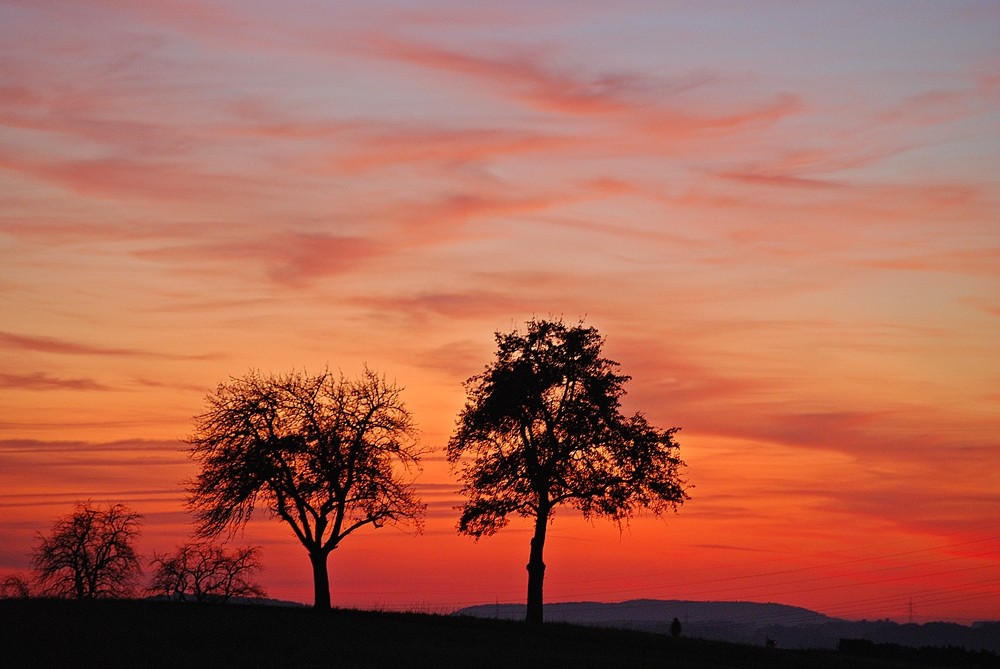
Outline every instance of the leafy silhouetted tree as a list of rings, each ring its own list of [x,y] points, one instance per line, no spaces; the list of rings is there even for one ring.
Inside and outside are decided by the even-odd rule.
[[[151,583],[147,590],[150,594],[167,596],[182,601],[224,603],[234,597],[265,597],[264,590],[253,579],[255,574],[261,570],[259,547],[245,547],[227,551],[221,546],[207,541],[186,544],[179,547],[173,554],[154,557],[150,564],[155,567]]]
[[[543,617],[543,551],[547,528],[557,505],[568,505],[579,510],[587,519],[600,515],[621,523],[643,507],[658,515],[679,506],[687,497],[678,469],[683,466],[673,434],[680,428],[657,430],[639,412],[628,418],[619,411],[628,376],[617,374],[618,363],[602,357],[603,340],[595,329],[580,324],[569,328],[562,321],[529,320],[526,332],[496,333],[497,358],[480,374],[466,381],[467,400],[448,445],[448,459],[459,471],[466,500],[457,529],[476,538],[493,534],[507,524],[510,513],[535,519],[528,565],[527,622],[540,625]]]
[[[134,545],[139,533],[139,520],[142,516],[121,503],[97,506],[89,502],[77,504],[73,513],[56,521],[49,537],[41,537],[33,557],[33,563],[42,595],[83,599],[88,598],[125,597],[133,595],[141,567]]]
[[[215,393],[207,397],[208,411],[197,417],[190,453],[202,469],[190,486],[189,505],[196,514],[199,537],[209,538],[244,525],[258,504],[289,525],[309,555],[314,578],[314,605],[318,610],[331,608],[327,558],[345,537],[367,524],[378,528],[387,523],[414,523],[419,530],[424,509],[402,472],[418,466],[421,452],[416,446],[413,419],[400,398],[401,389],[366,368],[357,381],[325,372],[318,375],[294,372],[281,376],[265,376],[255,372],[219,385]]]

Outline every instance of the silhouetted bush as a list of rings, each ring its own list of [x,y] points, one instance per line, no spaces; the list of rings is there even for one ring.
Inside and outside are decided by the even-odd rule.
[[[154,557],[150,565],[156,567],[148,591],[151,595],[160,595],[181,601],[224,603],[234,597],[246,597],[257,598],[265,596],[264,590],[253,580],[254,574],[262,569],[259,559],[259,547],[238,548],[228,552],[220,546],[207,541],[182,545],[174,554]]]

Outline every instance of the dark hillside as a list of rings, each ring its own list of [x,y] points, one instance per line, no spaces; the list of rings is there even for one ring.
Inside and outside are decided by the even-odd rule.
[[[794,626],[823,624],[837,620],[811,610],[781,604],[767,603],[713,601],[709,602],[641,599],[614,603],[592,602],[570,602],[545,604],[545,620],[585,624],[632,627],[649,631],[666,631],[672,618],[676,617],[687,625],[693,623],[716,623],[721,622],[751,624],[760,628],[770,625]],[[512,604],[470,606],[460,610],[456,614],[487,618],[520,619],[524,618],[524,606]]]
[[[511,668],[606,667],[610,666],[692,668],[735,667],[801,667],[832,668],[921,667],[944,666],[844,654],[832,651],[800,651],[743,646],[622,630],[596,629],[556,623],[535,631],[518,622],[417,614],[383,613],[337,610],[323,614],[306,609],[243,605],[211,606],[145,601],[106,601],[0,600],[0,666],[13,668],[87,666],[116,667],[484,667]]]
[[[545,606],[546,621],[667,633],[673,618],[680,620],[685,636],[759,646],[768,638],[775,640],[780,648],[837,649],[841,639],[865,639],[875,644],[892,644],[914,648],[933,647],[958,647],[973,651],[1000,652],[1000,623],[983,622],[970,626],[939,622],[920,624],[901,624],[890,621],[851,621],[833,618],[808,609],[772,603],[659,600],[633,600],[615,603],[587,602],[552,603]],[[465,607],[454,614],[494,619],[521,620],[525,615],[525,605],[496,604]]]

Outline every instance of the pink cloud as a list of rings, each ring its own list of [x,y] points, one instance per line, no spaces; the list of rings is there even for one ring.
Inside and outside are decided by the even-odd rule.
[[[395,230],[391,245],[398,251],[412,250],[458,240],[473,241],[501,234],[490,228],[470,229],[466,224],[494,219],[533,215],[564,204],[588,199],[587,195],[569,190],[523,189],[516,191],[509,187],[487,182],[479,188],[462,186],[453,190],[434,194],[419,200],[409,198],[390,201],[378,210],[379,220],[391,223]]]
[[[536,212],[544,210],[554,205],[558,200],[558,196],[541,195],[537,196],[523,196],[517,197],[469,192],[458,192],[438,199],[422,207],[415,207],[416,211],[408,218],[412,224],[438,223],[442,222],[455,223],[466,222],[470,220]]]
[[[326,276],[342,274],[362,262],[382,255],[385,250],[384,245],[372,240],[362,238],[313,233],[291,235],[281,257],[272,265],[271,276],[277,281],[291,283]]]
[[[680,140],[684,139],[727,135],[733,133],[769,127],[784,119],[801,114],[806,110],[804,103],[796,96],[785,93],[774,96],[773,100],[764,103],[744,102],[735,103],[744,110],[736,112],[721,111],[710,108],[700,113],[693,113],[682,106],[678,109],[638,109],[639,121],[635,127],[661,139]]]
[[[718,133],[754,125],[768,125],[802,110],[802,103],[793,95],[783,94],[760,107],[737,102],[749,110],[719,113],[713,110],[695,113],[686,105],[675,102],[670,107],[664,104],[679,93],[715,83],[715,77],[699,74],[675,80],[657,80],[636,74],[616,73],[587,77],[576,74],[554,72],[540,64],[546,54],[537,52],[495,58],[468,54],[418,43],[382,37],[372,41],[374,53],[426,68],[462,75],[487,85],[500,87],[500,92],[537,110],[571,116],[612,118],[627,127],[641,129],[658,136],[687,136],[693,133],[710,132]]]
[[[102,222],[50,219],[38,220],[27,215],[0,220],[0,231],[15,238],[46,246],[61,245],[74,245],[130,241],[154,241],[188,239],[204,230],[205,223],[188,223],[181,221],[159,222],[155,220],[129,220],[125,222]],[[234,226],[216,222],[212,230],[231,230]]]
[[[194,199],[232,202],[249,198],[266,186],[266,182],[259,178],[207,171],[193,164],[148,161],[117,157],[82,160],[51,160],[27,159],[8,156],[0,160],[0,166],[71,190],[80,194],[112,198],[138,198],[176,202],[189,202]]]
[[[245,14],[234,12],[217,5],[170,0],[150,5],[133,3],[126,0],[82,0],[74,4],[71,9],[57,0],[11,0],[16,4],[23,5],[44,15],[45,19],[57,23],[75,19],[80,25],[90,27],[126,23],[130,20],[142,25],[156,25],[178,29],[189,35],[199,35],[206,38],[214,35],[217,40],[232,42],[239,36],[247,35],[253,27],[262,27],[260,23],[248,19]]]
[[[245,266],[259,265],[271,280],[288,285],[297,285],[322,277],[339,275],[354,269],[366,261],[383,255],[387,250],[387,245],[374,239],[309,232],[291,232],[268,235],[264,240],[246,241],[238,240],[171,246],[136,252],[138,257],[162,261],[220,268],[220,263],[239,263]]]
[[[210,354],[193,356],[169,354],[139,349],[106,347],[42,336],[22,335],[0,331],[0,346],[18,350],[67,355],[125,357],[143,357],[152,358],[201,360],[214,359],[218,355]]]
[[[692,343],[684,338],[669,339],[661,343],[608,334],[607,352],[622,363],[622,371],[633,376],[624,405],[629,411],[640,410],[654,422],[684,427],[683,435],[697,435],[699,440],[711,440],[711,435],[754,443],[778,444],[802,451],[813,450],[845,454],[863,463],[923,462],[915,468],[930,476],[942,466],[953,467],[957,478],[986,465],[993,458],[991,436],[997,428],[989,416],[958,415],[943,408],[916,403],[879,401],[872,406],[860,406],[849,398],[835,399],[808,389],[802,397],[795,392],[796,379],[783,379],[776,369],[768,378],[749,373],[739,364],[741,356],[735,352],[723,361],[708,360],[703,353],[685,353]],[[799,401],[806,406],[821,400],[824,406],[823,410],[797,409]],[[948,464],[932,465],[939,453],[948,453]],[[898,335],[888,339],[886,350],[898,350]]]
[[[0,90],[0,125],[19,130],[60,135],[67,139],[83,140],[122,150],[167,156],[174,156],[191,149],[198,133],[184,132],[173,124],[135,120],[115,111],[115,107],[125,106],[122,93],[109,91],[90,91],[85,94],[44,96],[33,92],[25,86],[14,87],[15,95],[4,95]],[[130,113],[141,116],[134,108]]]
[[[380,36],[371,40],[374,54],[389,57],[423,67],[464,75],[481,81],[499,84],[514,89],[515,95],[542,109],[553,111],[593,114],[620,110],[625,107],[617,98],[617,92],[628,84],[624,78],[598,80],[586,84],[565,76],[554,75],[541,69],[537,64],[539,54],[528,54],[518,57],[503,59],[469,55],[442,48]]]
[[[484,346],[481,342],[466,340],[449,341],[440,346],[417,350],[411,355],[415,364],[423,368],[437,371],[443,374],[451,381],[464,380],[481,370],[488,361],[490,353],[488,345]]]
[[[755,186],[769,186],[820,189],[841,189],[847,187],[843,184],[823,179],[801,177],[787,174],[777,174],[755,171],[742,171],[740,172],[723,172],[718,174],[719,177]]]
[[[477,318],[486,315],[516,313],[523,308],[523,299],[515,295],[479,289],[460,292],[427,292],[412,296],[382,297],[359,297],[355,299],[356,303],[388,311],[411,314],[418,313],[425,313],[457,319]]]
[[[158,380],[146,378],[137,378],[134,383],[146,388],[165,389],[175,391],[188,392],[205,393],[208,388],[198,385],[170,382],[166,382]]]
[[[3,496],[18,497],[49,503],[54,498],[66,499],[148,497],[170,496],[176,501],[184,495],[180,480],[191,468],[181,442],[175,441],[126,440],[113,442],[15,440],[0,440],[0,465],[18,485],[8,487]],[[135,473],[137,467],[143,468],[144,474],[137,488]]]
[[[0,331],[0,344],[8,348],[47,353],[78,355],[119,356],[127,356],[148,355],[148,353],[134,349],[101,347],[47,337],[19,335],[13,333]]]
[[[236,122],[230,125],[221,125],[212,128],[213,132],[226,136],[242,136],[284,140],[320,140],[329,139],[362,129],[364,124],[351,121],[337,121],[325,119],[312,120],[299,118],[289,111],[275,109],[266,98],[257,96],[240,98],[228,104],[228,109],[236,118]]]
[[[943,250],[930,254],[924,254],[892,258],[885,258],[855,261],[855,265],[888,270],[942,272],[993,277],[1000,275],[1000,246],[983,248],[956,250]]]
[[[844,171],[872,166],[906,152],[910,147],[860,147],[833,144],[827,148],[803,150],[788,150],[770,157],[767,163],[759,163],[717,172],[715,176],[753,186],[769,186],[795,188],[840,190],[853,188],[858,189],[873,186],[831,176]]]
[[[997,102],[997,91],[987,75],[975,74],[968,81],[960,80],[956,82],[956,87],[948,90],[929,90],[906,97],[890,109],[879,115],[878,121],[889,124],[898,123],[920,126],[934,126],[943,125],[987,111]]]
[[[995,316],[1000,316],[1000,303],[978,298],[964,298],[962,302],[985,313]],[[1000,399],[1000,394],[996,396]]]
[[[683,414],[690,410],[700,421],[703,417],[700,407],[713,407],[721,403],[733,402],[743,397],[766,393],[773,389],[774,383],[766,379],[742,377],[714,368],[711,364],[683,352],[690,344],[682,339],[672,342],[636,338],[624,333],[608,333],[606,343],[607,353],[621,364],[621,371],[633,377],[629,385],[629,398],[626,402],[633,410],[648,411],[644,407],[655,406],[664,407],[669,419],[676,414]],[[699,425],[696,429],[712,429],[712,425]]]
[[[410,163],[427,163],[448,166],[459,165],[507,156],[545,153],[580,145],[582,141],[569,137],[549,136],[532,133],[487,129],[454,130],[438,128],[417,128],[400,130],[377,130],[363,135],[359,148],[335,160],[340,167],[348,171],[363,170]]]
[[[91,391],[103,391],[110,390],[110,388],[90,378],[61,378],[55,377],[39,372],[37,373],[20,375],[16,374],[0,373],[0,388],[7,388],[23,390],[68,390]],[[1,338],[4,333],[0,333]]]

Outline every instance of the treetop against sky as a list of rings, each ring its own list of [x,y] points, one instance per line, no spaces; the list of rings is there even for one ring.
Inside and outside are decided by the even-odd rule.
[[[454,607],[486,601],[521,601],[530,524],[517,524],[481,543],[455,534],[460,485],[443,452],[464,402],[463,381],[482,372],[494,349],[493,332],[508,332],[533,318],[583,319],[606,337],[605,353],[631,377],[622,410],[643,412],[653,425],[675,426],[693,496],[678,515],[634,518],[624,531],[558,513],[548,535],[546,600],[648,597],[782,601],[849,617],[906,617],[911,598],[917,619],[993,617],[1000,606],[998,500],[1000,388],[1000,10],[996,2],[776,2],[324,3],[12,1],[0,5],[0,354],[0,572],[26,569],[34,536],[82,500],[123,502],[145,517],[139,550],[164,553],[191,539],[181,482],[195,475],[182,443],[217,383],[249,373],[331,370],[355,377],[366,365],[399,386],[428,453],[415,489],[428,508],[423,536],[387,529],[359,534],[330,558],[333,605]],[[263,545],[263,584],[272,596],[309,601],[309,566],[291,536],[265,518],[246,526],[246,542]]]

